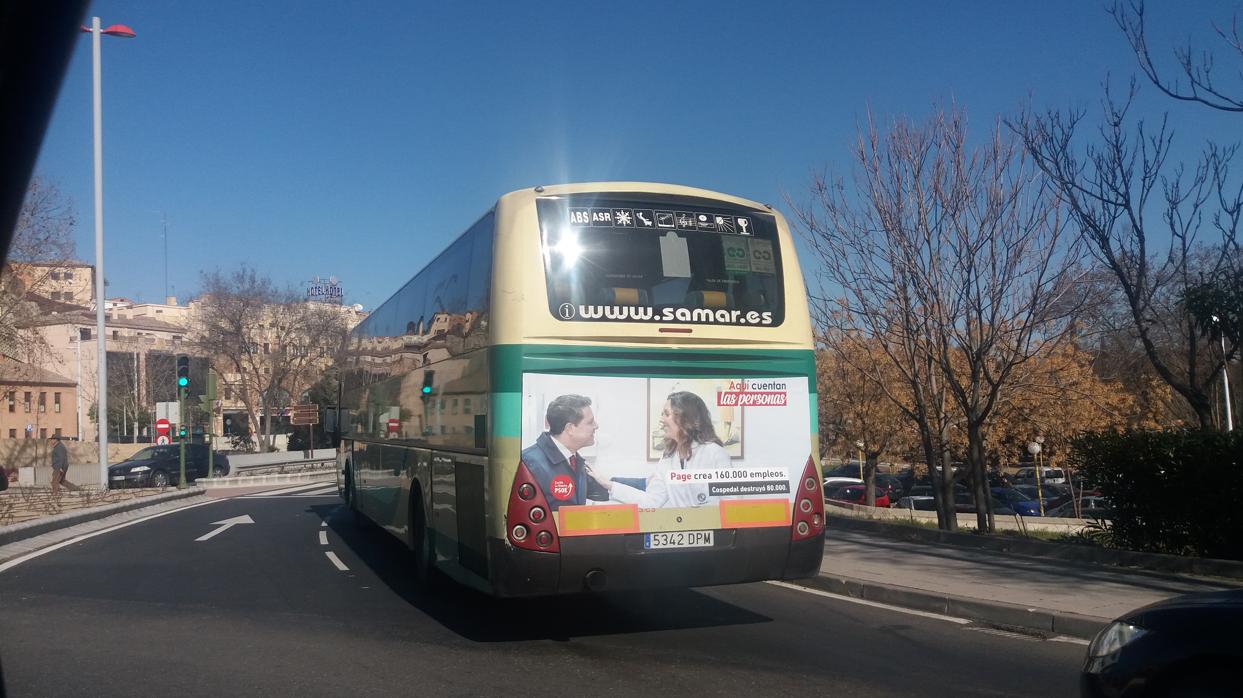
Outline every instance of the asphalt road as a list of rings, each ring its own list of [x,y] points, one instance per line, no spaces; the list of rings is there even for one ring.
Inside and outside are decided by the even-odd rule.
[[[197,695],[397,695],[414,693],[539,695],[548,693],[777,695],[808,689],[833,695],[1074,696],[1083,646],[1027,638],[767,584],[717,588],[515,601],[497,601],[454,586],[423,596],[407,581],[405,549],[378,530],[357,527],[335,496],[238,497],[190,508],[74,543],[0,573],[0,654],[7,691],[11,696]],[[252,519],[202,541],[215,522],[245,515]]]

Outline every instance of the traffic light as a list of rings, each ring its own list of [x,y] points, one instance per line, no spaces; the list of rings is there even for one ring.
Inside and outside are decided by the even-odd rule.
[[[423,396],[430,396],[433,390],[434,370],[425,370],[423,376],[423,385],[421,391]]]
[[[180,438],[185,438],[187,434],[187,427],[183,425],[179,427],[178,433]]]
[[[184,354],[177,357],[177,385],[179,389],[187,389],[189,385],[190,367],[190,358]]]

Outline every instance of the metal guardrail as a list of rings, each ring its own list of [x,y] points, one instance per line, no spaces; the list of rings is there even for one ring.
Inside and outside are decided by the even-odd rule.
[[[250,454],[228,455],[229,475],[238,477],[258,475],[294,473],[316,470],[322,470],[336,467],[336,449],[319,449],[312,452],[309,458],[301,451],[258,454]]]
[[[241,477],[272,474],[286,474],[317,470],[328,470],[336,466],[336,458],[330,459],[305,459],[284,463],[230,467],[230,476]]]

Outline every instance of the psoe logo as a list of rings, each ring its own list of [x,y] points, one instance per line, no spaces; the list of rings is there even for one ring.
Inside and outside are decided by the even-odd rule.
[[[574,490],[574,484],[571,478],[566,475],[558,475],[551,480],[550,485],[551,494],[556,499],[565,501],[573,497]]]
[[[567,302],[560,305],[558,311],[559,316],[564,320],[572,320],[575,316],[575,309],[573,305]]]

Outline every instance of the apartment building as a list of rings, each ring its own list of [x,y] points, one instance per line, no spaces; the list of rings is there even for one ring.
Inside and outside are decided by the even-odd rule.
[[[81,429],[77,419],[77,388],[74,380],[44,369],[15,361],[7,357],[0,357],[0,439],[46,439],[53,435],[77,438]]]

